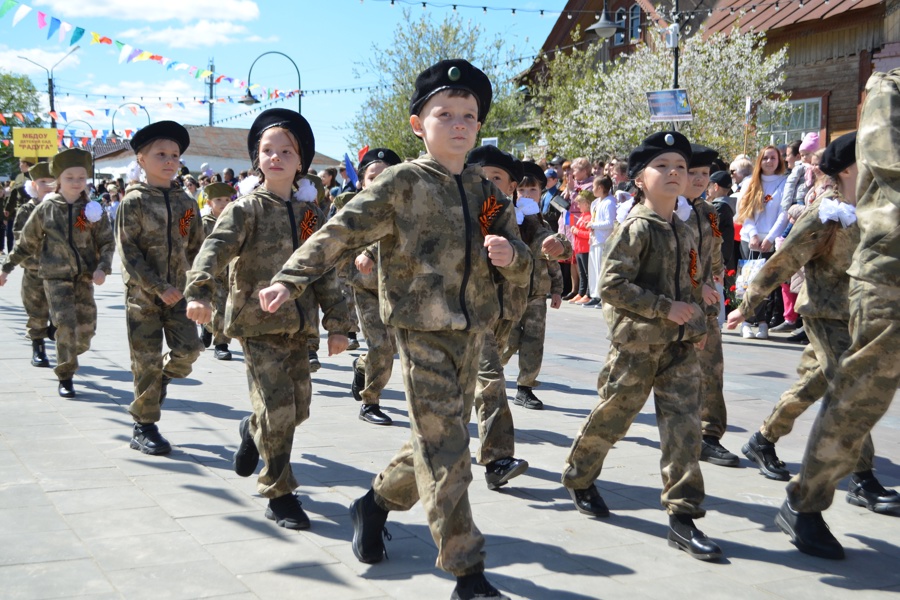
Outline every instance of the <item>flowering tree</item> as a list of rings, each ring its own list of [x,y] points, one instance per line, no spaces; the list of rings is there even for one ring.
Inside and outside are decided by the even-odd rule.
[[[542,131],[552,147],[568,156],[625,155],[646,136],[667,126],[661,123],[651,123],[646,92],[672,88],[673,54],[665,47],[663,31],[652,30],[649,43],[640,43],[633,54],[619,59],[605,70],[597,61],[601,41],[577,47],[569,54],[559,53],[547,61],[547,75],[533,86],[533,92],[543,108],[541,119]],[[757,32],[740,33],[737,25],[729,34],[717,33],[704,40],[701,30],[681,44],[679,87],[686,89],[693,108],[693,122],[679,123],[678,128],[693,141],[716,148],[727,160],[744,151],[745,105],[748,95],[756,108],[749,129],[748,149],[756,149],[756,114],[780,115],[788,110],[787,98],[782,89],[787,48],[765,55],[765,34]]]

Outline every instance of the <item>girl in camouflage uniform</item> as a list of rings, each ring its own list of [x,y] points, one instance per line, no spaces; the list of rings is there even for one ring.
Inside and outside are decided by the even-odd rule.
[[[5,284],[9,272],[29,256],[39,256],[39,272],[49,304],[51,317],[57,328],[56,336],[58,392],[61,397],[70,398],[75,396],[72,378],[78,367],[78,356],[88,350],[96,329],[96,306],[93,296],[93,285],[102,285],[110,272],[114,247],[111,226],[98,202],[90,201],[85,191],[88,174],[92,166],[90,152],[72,148],[57,155],[50,160],[50,174],[57,179],[57,192],[49,194],[35,210],[24,226],[21,236],[0,275],[0,285]]]

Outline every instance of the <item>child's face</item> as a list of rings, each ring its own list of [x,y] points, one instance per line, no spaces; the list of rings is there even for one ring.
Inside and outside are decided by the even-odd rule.
[[[593,183],[592,188],[593,193],[596,198],[602,198],[606,196],[607,192],[602,185],[599,177],[594,179]]]
[[[178,145],[175,141],[166,139],[158,139],[141,150],[138,154],[137,161],[144,170],[149,184],[158,187],[168,187],[180,168],[180,150]]]
[[[485,166],[483,169],[484,174],[487,179],[492,182],[506,195],[511,197],[516,188],[516,184],[515,184],[507,171],[493,166]]]
[[[518,188],[519,197],[529,198],[533,200],[539,200],[540,196],[540,189],[536,186],[531,185]]]
[[[655,157],[643,171],[637,179],[642,185],[645,195],[651,199],[673,199],[684,192],[687,182],[687,164],[685,159],[681,154],[674,152],[668,152]]]
[[[692,200],[701,196],[707,188],[709,184],[710,170],[709,166],[704,166],[688,170],[688,184],[684,194],[687,198]]]
[[[463,97],[450,95],[447,90],[436,94],[427,101],[419,114],[410,116],[410,124],[415,134],[423,139],[429,152],[438,157],[450,157],[455,158],[464,157],[474,145],[481,124],[478,120],[478,102],[474,96]]]
[[[216,217],[220,216],[222,212],[227,205],[231,201],[231,197],[219,197],[215,198],[208,198],[207,203],[210,207],[211,213]]]
[[[367,165],[364,176],[362,183],[362,188],[365,189],[376,179],[376,177],[388,167],[387,163],[379,161]]]
[[[59,178],[59,188],[60,194],[68,200],[75,201],[86,188],[87,178],[87,170],[83,167],[71,167],[63,171]]]
[[[38,202],[43,199],[44,196],[54,191],[56,181],[52,178],[40,178],[33,181],[34,187],[37,194],[35,201]]]
[[[576,203],[582,213],[589,213],[591,206],[591,201],[583,196],[579,196]]]
[[[259,164],[267,183],[292,183],[301,166],[301,157],[293,139],[284,129],[275,127],[265,130],[260,140],[259,149]]]

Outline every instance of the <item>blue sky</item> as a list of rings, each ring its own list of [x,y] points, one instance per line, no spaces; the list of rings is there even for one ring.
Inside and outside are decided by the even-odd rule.
[[[115,109],[126,101],[144,105],[152,121],[171,119],[187,124],[207,124],[209,107],[193,100],[206,97],[206,85],[183,70],[168,69],[154,59],[120,64],[120,51],[115,45],[91,44],[91,32],[165,58],[205,69],[211,57],[219,74],[246,81],[251,62],[262,53],[275,50],[289,55],[299,66],[304,91],[359,87],[375,83],[375,77],[353,78],[353,67],[371,51],[373,44],[383,47],[390,43],[394,29],[403,17],[401,0],[393,7],[388,0],[27,0],[12,7],[0,21],[0,69],[29,75],[39,90],[47,92],[46,72],[18,57],[23,56],[49,68],[67,53],[72,32],[66,31],[61,43],[56,32],[48,39],[52,18],[86,30],[77,50],[55,68],[56,111],[65,112],[69,121],[84,120],[94,129],[112,129],[112,124],[104,109]],[[506,9],[518,8],[518,12],[459,8],[460,16],[484,27],[487,40],[499,34],[514,48],[515,56],[535,55],[549,32],[565,0],[539,2],[482,0],[462,3]],[[346,126],[366,98],[367,91],[305,95],[301,111],[313,126],[319,151],[336,158],[348,151]],[[287,60],[275,54],[263,57],[253,69],[251,82],[267,88],[289,90],[297,88],[297,74]],[[136,117],[127,106],[114,114],[116,130],[144,126],[148,119],[140,109]],[[424,13],[438,23],[453,8],[416,4],[412,9],[414,19]],[[215,103],[216,121],[247,111],[249,107],[236,103]],[[225,82],[216,87],[216,96],[242,96],[245,91]],[[227,127],[250,127],[252,115],[216,124]],[[15,27],[13,18],[21,5],[32,8]],[[297,98],[288,98],[272,105],[297,108]],[[47,28],[38,28],[38,11],[46,15]],[[546,16],[527,13],[525,9],[546,9]],[[79,132],[89,129],[82,123],[72,123]],[[45,110],[49,110],[44,92]]]

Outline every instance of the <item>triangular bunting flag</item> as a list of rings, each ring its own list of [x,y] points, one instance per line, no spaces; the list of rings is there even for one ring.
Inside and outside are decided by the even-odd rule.
[[[37,15],[37,21],[39,29],[42,29],[47,26],[46,16],[48,16],[46,14],[38,10]]]
[[[5,0],[0,8],[0,19],[13,7],[19,3],[14,0]]]
[[[4,136],[8,135],[10,131],[10,128],[11,127],[3,125],[5,126],[0,126],[0,130]]]
[[[25,115],[29,121],[34,121],[35,116],[34,113],[30,112],[24,112]]]
[[[107,108],[108,109],[104,109],[105,115],[106,117],[110,116],[110,113],[111,109]]]
[[[69,44],[71,46],[77,43],[83,37],[85,33],[85,29],[77,26],[74,30],[71,38]]]
[[[61,20],[55,17],[52,17],[47,37],[48,41],[59,29],[61,24]]]
[[[177,66],[173,69],[176,70],[185,70],[189,68],[189,65],[186,63],[177,63]]]
[[[126,139],[130,139],[132,135],[132,130],[130,129],[125,129],[125,135]],[[136,113],[136,108],[135,111]]]
[[[126,60],[127,63],[130,63],[134,61],[134,59],[142,53],[142,50],[138,49],[133,49],[129,54]]]
[[[51,111],[48,113],[50,117],[54,119],[58,119],[58,115],[55,111]]]
[[[152,55],[153,54],[147,51],[142,51],[134,58],[134,62],[148,60]]]
[[[13,25],[14,27],[32,10],[31,7],[24,5],[20,5],[15,14],[13,18]]]
[[[181,109],[185,109],[185,104],[182,102],[177,102],[177,103]]]
[[[102,37],[99,39],[99,43],[108,45],[112,45],[113,43],[112,39],[108,37]]]
[[[88,109],[84,110],[85,113],[91,116],[95,116],[94,112],[91,110],[86,110]]]
[[[198,70],[197,67],[192,66],[189,70],[189,74],[193,76],[197,71]]]
[[[126,60],[133,50],[131,46],[125,43],[120,50],[119,59],[120,64],[126,61]]]
[[[154,54],[149,57],[149,60],[157,62],[162,63],[163,59],[163,56]]]
[[[86,148],[88,147],[88,143],[89,139],[90,138],[84,137],[81,138],[81,143],[84,148]]]
[[[7,122],[5,117],[1,112],[0,115],[0,122],[1,122],[5,125]]]
[[[90,44],[99,44],[100,42],[100,34],[99,34],[95,32],[91,32],[91,36],[92,38]]]
[[[215,79],[214,82],[215,83],[217,84],[221,82],[226,77],[223,75],[221,75]]]
[[[61,116],[62,120],[67,122],[67,113],[64,111],[60,111],[58,114]]]
[[[116,47],[120,52],[125,45],[124,43],[117,40],[114,43]]]
[[[136,106],[129,106],[130,111],[136,116],[137,115],[138,107]]]
[[[22,113],[20,112],[14,112],[13,114],[21,121],[25,122],[25,119]]]
[[[61,22],[59,31],[58,40],[61,44],[64,40],[64,39],[73,28],[73,25],[66,22]]]
[[[99,130],[91,130],[92,137],[95,139],[96,139]]]
[[[4,146],[8,147],[10,145],[10,141],[8,140],[3,140],[3,142]]]

